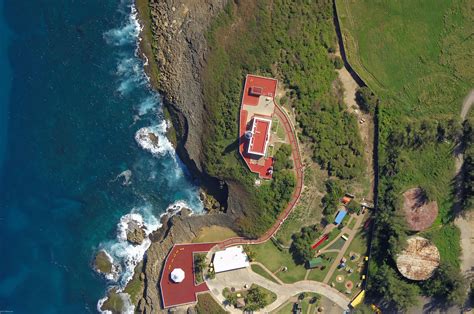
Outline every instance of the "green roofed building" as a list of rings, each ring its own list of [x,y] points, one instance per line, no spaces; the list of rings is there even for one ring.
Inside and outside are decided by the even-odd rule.
[[[323,259],[321,257],[317,257],[312,259],[308,262],[309,269],[310,268],[314,268],[318,266],[322,265]]]

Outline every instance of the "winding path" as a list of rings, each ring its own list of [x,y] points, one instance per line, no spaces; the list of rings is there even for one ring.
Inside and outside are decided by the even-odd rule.
[[[301,158],[299,145],[295,130],[288,115],[277,103],[275,106],[275,113],[282,123],[292,148],[292,155],[294,162],[294,166],[296,174],[296,187],[293,193],[292,197],[287,206],[279,216],[272,227],[264,234],[260,238],[252,240],[241,237],[236,237],[228,239],[219,243],[219,247],[223,248],[234,245],[245,244],[259,244],[268,241],[271,237],[275,235],[283,223],[287,218],[300,199],[303,188],[304,182],[303,164]]]
[[[304,280],[291,284],[277,284],[255,273],[248,268],[244,268],[230,272],[216,274],[216,280],[206,281],[212,293],[218,300],[224,304],[225,300],[221,293],[224,288],[233,287],[242,287],[254,283],[276,293],[277,299],[261,311],[267,313],[276,309],[284,303],[290,298],[303,292],[311,292],[321,294],[343,309],[348,309],[348,300],[346,296],[328,285],[320,282]],[[241,313],[243,312],[228,305],[225,309],[232,313]]]

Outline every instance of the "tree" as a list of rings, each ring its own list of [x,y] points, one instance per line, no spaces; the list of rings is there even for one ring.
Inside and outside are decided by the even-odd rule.
[[[377,271],[369,282],[369,291],[378,298],[382,298],[385,303],[396,308],[401,311],[403,311],[412,306],[418,303],[417,297],[419,293],[417,286],[408,283],[399,277],[397,273],[388,265],[384,263]]]
[[[256,255],[255,251],[251,249],[249,245],[245,245],[244,248],[244,250],[250,262],[254,261],[256,256]]]
[[[247,306],[246,307],[247,310],[253,310],[251,311],[257,310],[263,308],[268,305],[268,303],[266,299],[266,294],[261,287],[257,286],[255,286],[250,289],[247,294],[246,299]]]
[[[293,257],[296,263],[303,264],[311,260],[314,255],[314,250],[310,247],[318,236],[318,232],[316,226],[312,226],[310,227],[306,227],[302,228],[300,233],[293,235],[293,241],[290,249],[293,254]]]
[[[341,57],[337,56],[335,57],[333,62],[336,69],[342,69],[344,65],[344,63]]]
[[[379,101],[378,97],[367,87],[360,87],[356,94],[356,100],[359,105],[359,106],[364,112],[372,114],[374,113]]]
[[[323,213],[326,215],[330,215],[335,213],[337,209],[337,207],[339,203],[339,198],[342,197],[343,193],[342,189],[338,182],[334,180],[330,179],[329,179],[325,181],[326,193],[322,199],[321,201],[323,206]]]
[[[459,270],[454,268],[448,264],[442,263],[436,270],[432,277],[423,284],[422,284],[424,292],[428,295],[433,296],[443,301],[447,305],[451,305],[455,304],[461,306],[463,305],[467,297],[467,281],[461,274]]]

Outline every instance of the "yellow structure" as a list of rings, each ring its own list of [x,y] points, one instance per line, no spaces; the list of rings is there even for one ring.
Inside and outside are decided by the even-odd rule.
[[[354,298],[350,304],[351,307],[354,308],[361,304],[363,302],[365,295],[365,290],[361,290],[358,295]]]

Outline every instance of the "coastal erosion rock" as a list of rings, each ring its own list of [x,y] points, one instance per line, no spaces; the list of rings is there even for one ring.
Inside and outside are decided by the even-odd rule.
[[[142,313],[155,313],[163,311],[159,287],[159,282],[164,261],[168,253],[175,243],[182,243],[191,242],[201,228],[214,225],[225,226],[231,229],[235,227],[232,220],[228,215],[222,214],[213,214],[188,216],[188,212],[181,211],[180,214],[170,217],[164,215],[162,221],[163,227],[151,234],[150,237],[152,243],[146,254],[144,269],[145,290],[142,298],[138,303],[137,309]]]
[[[146,233],[142,226],[139,225],[133,221],[129,222],[127,232],[127,241],[135,245],[141,245],[146,237]]]
[[[100,250],[96,255],[93,263],[93,267],[95,271],[101,274],[107,275],[112,274],[113,270],[113,262],[111,258],[104,250]]]
[[[160,73],[157,87],[164,97],[164,102],[171,108],[173,113],[182,116],[177,119],[173,119],[173,123],[185,144],[186,152],[197,168],[202,171],[201,165],[202,147],[201,139],[203,128],[205,124],[205,108],[202,93],[201,74],[208,48],[205,36],[211,21],[223,8],[228,0],[149,0],[153,39],[153,49]]]

